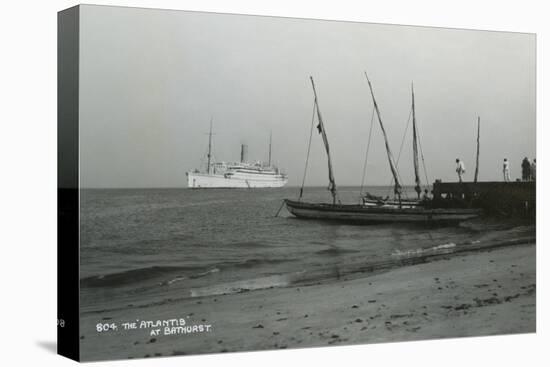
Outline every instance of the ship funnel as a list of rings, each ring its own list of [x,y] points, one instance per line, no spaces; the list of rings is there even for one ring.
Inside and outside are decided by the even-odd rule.
[[[245,163],[247,159],[247,153],[248,149],[247,145],[243,144],[241,146],[241,163]]]

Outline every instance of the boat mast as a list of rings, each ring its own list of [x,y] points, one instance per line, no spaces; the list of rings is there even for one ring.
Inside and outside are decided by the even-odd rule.
[[[331,193],[333,200],[333,204],[336,204],[337,193],[335,181],[332,166],[330,153],[328,140],[319,107],[318,102],[314,81],[312,77],[310,76],[311,81],[315,99],[314,100],[317,113],[318,121],[317,129],[322,136],[325,147],[327,153],[328,163],[329,185],[328,189]]]
[[[207,160],[208,158],[207,169],[207,173],[210,174],[211,170],[211,156],[212,138],[212,128],[213,116],[210,121],[209,140],[208,151]]]
[[[271,162],[272,148],[272,133],[270,130],[269,145],[269,152],[268,161],[268,165],[271,166]]]
[[[420,198],[421,190],[421,182],[419,174],[418,148],[418,136],[416,124],[415,109],[414,89],[413,84],[411,84],[412,98],[412,112],[413,134],[413,158],[415,177],[415,191],[417,192],[418,198]]]
[[[478,115],[477,134],[477,146],[476,161],[476,165],[474,178],[474,182],[477,182],[478,178],[479,167],[479,163],[480,143],[480,118]]]
[[[399,202],[401,199],[401,185],[400,185],[396,167],[395,165],[393,156],[391,151],[389,145],[386,132],[382,122],[381,115],[374,95],[372,86],[370,81],[366,72],[365,73],[366,79],[367,79],[372,98],[373,102],[377,115],[380,126],[384,137],[386,149],[390,167],[395,183],[394,188],[394,193],[398,196]]]

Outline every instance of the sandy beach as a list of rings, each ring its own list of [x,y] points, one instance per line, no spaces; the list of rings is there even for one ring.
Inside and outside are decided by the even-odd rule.
[[[486,251],[474,252],[439,258],[426,263],[401,267],[390,271],[313,285],[266,289],[235,294],[184,299],[159,305],[153,315],[150,310],[133,307],[124,310],[81,315],[81,359],[86,360],[130,358],[271,349],[297,348],[346,344],[354,344],[502,334],[536,332],[536,299],[535,244],[523,244]],[[121,330],[120,323],[139,320],[161,320],[185,318],[187,325],[210,325],[208,331],[177,335],[166,335],[150,336],[151,329]],[[95,326],[99,323],[117,323],[118,330],[98,333]]]

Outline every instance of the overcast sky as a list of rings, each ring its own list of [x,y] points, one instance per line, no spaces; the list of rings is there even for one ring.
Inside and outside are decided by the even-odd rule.
[[[411,108],[411,82],[414,82],[417,120],[429,179],[455,180],[455,158],[462,158],[466,166],[466,180],[472,180],[475,167],[475,146],[477,115],[481,116],[480,180],[502,180],[502,158],[510,159],[512,176],[519,178],[521,159],[535,155],[535,36],[530,34],[459,30],[357,23],[94,6],[85,5],[81,9],[80,88],[80,126],[81,186],[86,187],[186,187],[185,171],[204,167],[210,117],[214,120],[213,154],[217,161],[239,160],[241,143],[247,143],[250,160],[267,160],[269,133],[273,133],[273,161],[289,175],[289,185],[298,185],[302,179],[311,119],[313,98],[309,75],[314,77],[333,159],[335,179],[338,185],[360,185],[361,176],[373,107],[363,71],[368,71],[392,148],[397,157]],[[391,175],[379,126],[374,125],[366,182],[372,185],[388,185]],[[327,185],[326,157],[320,136],[314,132],[307,185]],[[413,184],[412,134],[409,126],[399,165],[400,174],[405,184]]]

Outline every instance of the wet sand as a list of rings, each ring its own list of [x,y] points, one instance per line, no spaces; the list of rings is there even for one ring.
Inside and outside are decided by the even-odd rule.
[[[81,315],[81,360],[155,357],[176,355],[352,344],[535,332],[536,324],[536,299],[535,244],[520,244],[515,246],[443,257],[431,262],[403,267],[382,273],[312,285],[259,290],[235,294],[194,298],[165,303],[151,308],[129,308],[125,310]],[[171,319],[185,317],[188,325],[198,324],[211,325],[211,331],[202,333],[150,336],[150,329],[122,330],[97,333],[95,324],[141,320]]]

